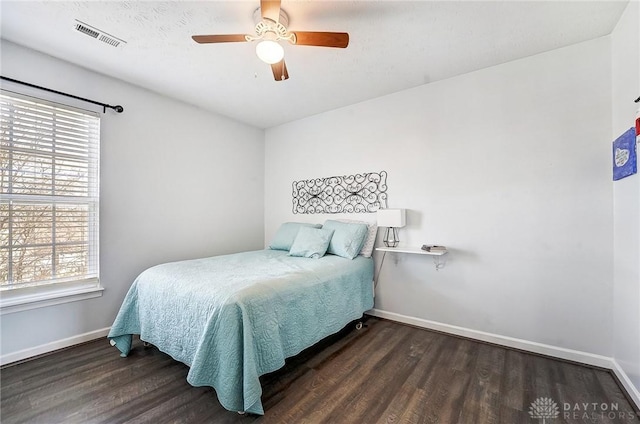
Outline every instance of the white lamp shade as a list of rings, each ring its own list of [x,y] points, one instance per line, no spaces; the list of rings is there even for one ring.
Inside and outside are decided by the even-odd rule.
[[[256,53],[259,58],[263,61],[268,64],[274,64],[280,62],[284,57],[284,49],[280,44],[275,41],[271,40],[261,40],[256,46]]]
[[[406,226],[406,213],[405,209],[379,209],[377,212],[377,225],[380,227],[389,227],[398,228]]]

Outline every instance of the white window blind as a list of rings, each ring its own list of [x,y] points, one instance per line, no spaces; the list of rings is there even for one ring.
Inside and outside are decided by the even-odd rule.
[[[99,272],[98,237],[99,185],[99,148],[100,118],[94,113],[9,92],[2,90],[0,97],[0,291],[29,287],[65,283],[98,283]]]

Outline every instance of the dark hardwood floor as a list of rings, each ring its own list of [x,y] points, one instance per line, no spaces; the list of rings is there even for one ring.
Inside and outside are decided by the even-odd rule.
[[[262,378],[265,416],[242,416],[221,407],[212,388],[192,387],[186,381],[187,367],[152,347],[145,348],[138,339],[129,357],[121,358],[105,339],[80,345],[0,370],[0,418],[2,423],[269,423],[454,423],[468,424],[497,423],[537,424],[544,421],[529,414],[531,404],[541,398],[549,398],[558,405],[559,415],[554,418],[547,415],[546,424],[573,423],[640,423],[640,419],[609,372],[512,350],[374,318],[368,318],[366,327],[358,331],[349,328],[288,360],[284,368]],[[571,411],[565,411],[565,404],[571,405]]]

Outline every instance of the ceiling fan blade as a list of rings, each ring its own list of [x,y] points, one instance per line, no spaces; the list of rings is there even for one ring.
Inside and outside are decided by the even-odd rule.
[[[238,42],[245,42],[247,41],[244,34],[224,34],[220,35],[195,35],[191,38],[196,42],[201,44],[210,43]]]
[[[260,5],[262,17],[264,19],[269,19],[277,23],[279,21],[281,5],[281,0],[261,0]]]
[[[280,81],[288,79],[289,77],[288,73],[284,59],[279,62],[271,65],[272,70],[274,77],[276,81]]]
[[[349,34],[342,32],[318,32],[292,31],[295,36],[294,44],[299,45],[318,46],[325,47],[346,48],[349,43]]]

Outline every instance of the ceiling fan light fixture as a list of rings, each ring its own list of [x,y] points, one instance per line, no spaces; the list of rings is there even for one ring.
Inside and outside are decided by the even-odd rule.
[[[285,40],[294,45],[339,48],[346,48],[349,43],[349,34],[345,32],[288,31],[289,18],[287,14],[281,7],[281,0],[260,0],[260,6],[254,12],[255,34],[227,34],[193,35],[192,39],[198,44],[248,42],[256,42],[256,53],[259,59],[270,66],[275,80],[278,81],[287,80],[289,76],[284,59],[284,49],[282,44]]]
[[[284,50],[282,46],[277,42],[272,40],[261,40],[256,46],[256,53],[259,58],[264,62],[268,64],[274,64],[280,62],[284,57]]]

